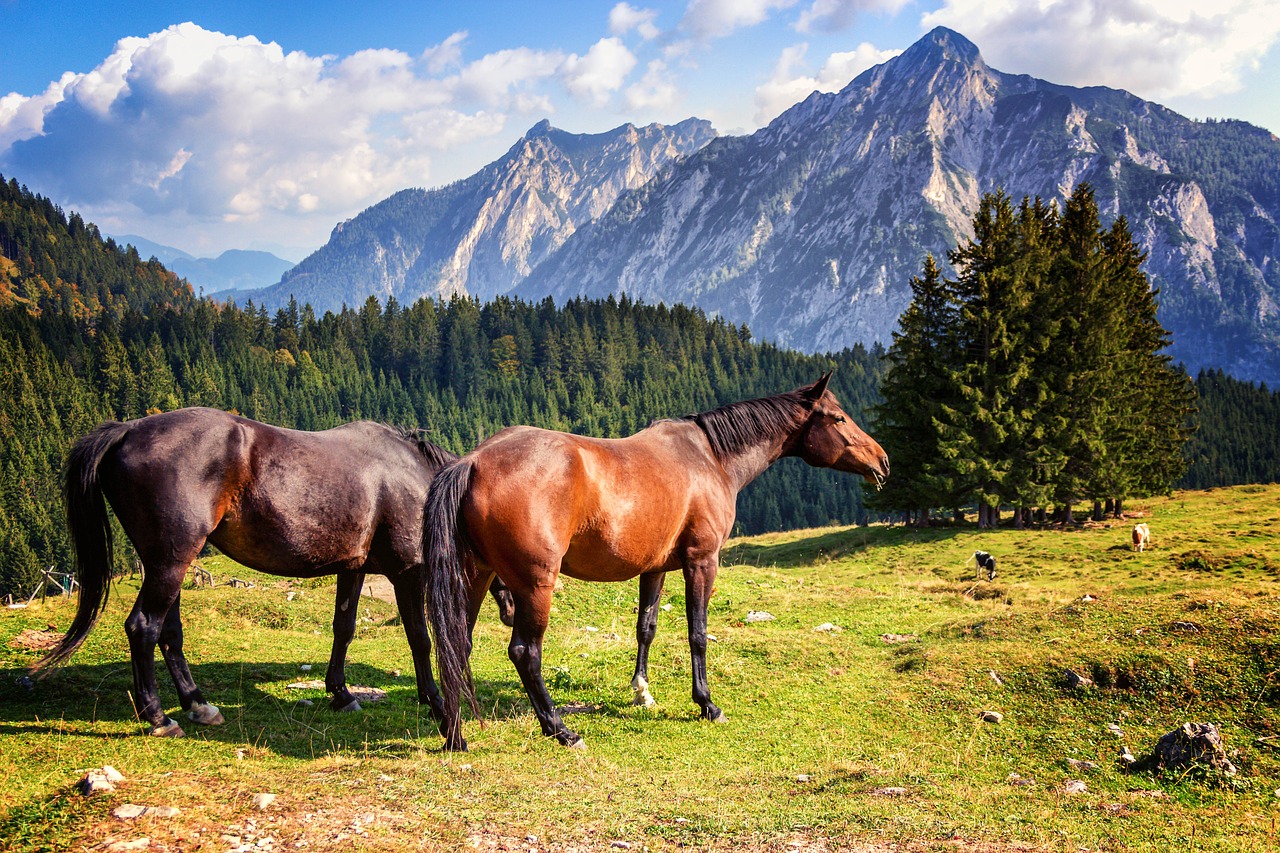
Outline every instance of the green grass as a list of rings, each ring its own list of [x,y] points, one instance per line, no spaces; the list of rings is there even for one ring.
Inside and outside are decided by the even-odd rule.
[[[435,728],[416,703],[412,664],[393,606],[366,597],[349,659],[349,682],[384,688],[389,697],[357,714],[333,715],[321,690],[302,694],[316,704],[301,707],[289,682],[322,677],[331,639],[332,583],[270,579],[217,559],[205,561],[218,578],[252,577],[257,589],[186,590],[183,597],[187,653],[199,684],[228,719],[222,728],[187,726],[185,740],[145,739],[134,716],[123,622],[138,582],[121,579],[106,616],[70,665],[27,692],[13,682],[36,654],[10,645],[22,629],[68,625],[72,608],[63,600],[0,614],[0,849],[69,850],[146,835],[158,847],[226,851],[228,835],[290,849],[443,847],[605,849],[617,838],[639,849],[814,849],[898,843],[910,849],[1271,850],[1280,842],[1275,820],[1280,804],[1280,486],[1184,493],[1129,505],[1152,525],[1153,548],[1140,555],[1128,549],[1129,522],[1059,530],[831,528],[735,540],[726,551],[710,613],[709,681],[729,724],[702,723],[691,701],[681,579],[669,577],[649,671],[657,709],[630,705],[636,585],[567,583],[555,602],[543,670],[555,700],[584,709],[566,718],[590,745],[587,754],[565,749],[542,737],[505,652],[507,635],[488,604],[477,629],[474,668],[486,726],[466,720],[469,754],[443,755]],[[1140,754],[1187,719],[1216,723],[1242,769],[1238,778],[1123,773],[1114,761],[1121,742]],[[72,790],[85,768],[115,765],[129,778],[115,794],[85,799]],[[179,806],[180,817],[127,823],[110,816],[124,802]],[[964,562],[979,547],[998,556],[1000,576],[979,584]],[[1097,682],[1085,691],[1065,687],[1066,667]],[[1089,792],[1073,796],[1060,790],[1068,778],[1083,778]],[[279,796],[265,813],[251,805],[258,791]],[[748,610],[768,610],[776,621],[746,624]],[[1068,770],[1068,758],[1095,761],[1092,773]],[[172,707],[177,697],[161,666],[162,697]],[[978,720],[985,709],[1005,715],[998,726]],[[914,641],[888,645],[885,633],[916,635]],[[841,626],[838,633],[813,633],[825,621]],[[1123,742],[1106,730],[1111,722],[1125,730]],[[1011,772],[1036,783],[1015,787]]]

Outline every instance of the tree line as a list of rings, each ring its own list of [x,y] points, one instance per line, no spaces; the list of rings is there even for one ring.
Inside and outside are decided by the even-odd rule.
[[[1157,298],[1140,266],[1145,259],[1122,217],[1103,229],[1091,187],[1081,183],[1061,207],[1025,197],[1018,205],[1002,191],[985,195],[973,220],[974,235],[947,254],[956,277],[946,278],[931,255],[911,283],[913,299],[894,334],[876,420],[882,441],[898,450],[893,456],[894,475],[876,505],[904,511],[918,523],[976,504],[980,527],[997,524],[1002,506],[1012,507],[1015,526],[1048,517],[1070,523],[1075,502],[1092,499],[1096,518],[1108,509],[1119,515],[1124,498],[1167,492],[1185,471],[1184,447],[1193,429],[1195,390],[1189,378],[1162,353],[1170,340],[1156,317]]]
[[[655,420],[798,387],[834,367],[833,388],[845,406],[890,453],[894,474],[874,505],[865,505],[859,479],[789,461],[773,467],[739,496],[738,533],[864,521],[904,510],[920,521],[932,511],[984,506],[1058,507],[1070,496],[1117,500],[1168,488],[1189,461],[1183,484],[1196,487],[1277,480],[1280,395],[1217,373],[1200,375],[1200,429],[1186,446],[1187,379],[1158,355],[1164,339],[1123,222],[1104,232],[1096,226],[1091,199],[1079,194],[1064,210],[994,197],[984,200],[974,240],[956,250],[957,280],[949,283],[928,259],[891,351],[857,348],[820,356],[803,355],[753,340],[748,330],[682,306],[648,306],[623,299],[532,303],[508,299],[365,303],[322,315],[294,302],[276,312],[195,298],[184,281],[14,182],[0,180],[0,595],[29,593],[45,567],[69,570],[72,557],[61,510],[60,473],[69,444],[98,423],[191,405],[218,407],[281,426],[319,430],[361,418],[426,429],[431,439],[459,454],[506,425],[522,423],[605,437],[628,435]],[[1082,295],[1102,291],[1110,309],[1095,308]],[[119,542],[118,566],[126,565],[128,545]],[[1130,381],[1153,370],[1155,382]],[[1166,413],[1137,419],[1129,411]]]

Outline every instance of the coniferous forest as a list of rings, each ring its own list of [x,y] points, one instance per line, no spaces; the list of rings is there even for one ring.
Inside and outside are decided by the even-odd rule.
[[[69,444],[98,423],[191,405],[214,406],[282,426],[319,430],[361,418],[426,429],[431,440],[460,453],[507,425],[522,423],[605,437],[628,435],[656,420],[795,388],[834,368],[833,388],[848,411],[890,452],[894,473],[878,507],[869,516],[860,479],[784,460],[741,493],[737,528],[743,533],[869,520],[893,509],[954,508],[996,499],[1040,506],[1062,498],[1046,484],[1035,494],[1004,490],[1005,481],[987,474],[983,491],[948,491],[944,500],[921,503],[915,495],[937,475],[918,467],[922,444],[902,427],[916,418],[879,402],[897,393],[908,354],[899,338],[890,354],[858,348],[820,356],[802,355],[752,340],[749,331],[682,306],[651,306],[620,300],[527,303],[503,298],[483,305],[468,299],[381,305],[376,299],[319,317],[307,306],[291,305],[272,314],[250,304],[240,307],[195,298],[188,286],[158,263],[100,236],[97,228],[10,180],[0,180],[0,596],[29,594],[44,567],[71,568],[71,553],[61,509],[60,472]],[[1072,472],[1074,497],[1120,498],[1168,488],[1186,465],[1185,485],[1196,487],[1276,480],[1280,469],[1275,423],[1280,422],[1280,395],[1216,373],[1198,377],[1200,429],[1183,448],[1187,425],[1146,437],[1123,430],[1124,441],[1151,441],[1162,449],[1155,470],[1126,475],[1125,487],[1093,491],[1089,471],[1071,469],[1071,453],[1048,449],[1027,459]],[[948,454],[989,453],[983,436],[1000,434],[1009,411],[988,412],[956,398]],[[1083,228],[1123,258],[1128,311],[1155,311],[1139,294],[1137,259],[1125,252],[1123,234],[1104,233],[1086,216]],[[1049,338],[1020,350],[1059,367],[1053,381],[1070,384],[1071,360],[1086,356]],[[1171,388],[1183,390],[1187,378],[1148,349],[1161,343],[1159,325],[1142,324],[1133,357],[1154,358]],[[958,299],[944,309],[974,324],[978,302]],[[927,265],[917,287],[955,288]],[[922,320],[915,304],[902,323],[905,336]],[[1087,430],[1075,430],[1071,447],[1092,447]],[[118,567],[128,565],[128,546],[118,539]],[[989,349],[1012,364],[1007,341]],[[982,378],[947,360],[969,384]],[[1015,468],[983,458],[982,465],[1004,473]],[[966,329],[1003,329],[989,320]],[[1189,394],[1173,400],[1180,413],[1189,403]],[[984,380],[993,383],[1002,375],[993,365]],[[990,249],[980,240],[960,252]],[[1100,399],[1110,399],[1105,386],[1094,384]],[[986,203],[996,221],[1007,215]],[[965,287],[984,287],[973,274]]]

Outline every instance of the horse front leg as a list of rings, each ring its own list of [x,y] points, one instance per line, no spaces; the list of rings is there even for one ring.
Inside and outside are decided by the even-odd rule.
[[[352,712],[361,710],[361,706],[347,688],[345,676],[345,662],[347,653],[354,636],[358,613],[358,604],[365,577],[365,572],[349,571],[339,571],[337,577],[337,587],[333,623],[333,643],[325,680],[326,690],[332,694],[330,705],[332,710],[340,712]]]
[[[636,627],[637,650],[636,663],[631,686],[634,692],[633,705],[652,707],[656,702],[650,692],[647,677],[647,669],[650,646],[655,636],[659,611],[659,601],[665,579],[665,571],[640,575],[639,596],[639,603]]]
[[[178,691],[181,705],[193,722],[205,725],[221,725],[226,721],[217,707],[207,702],[192,677],[183,650],[183,630],[180,613],[181,595],[179,590],[165,618],[159,637],[159,644],[167,667]]]
[[[415,569],[409,569],[391,578],[399,612],[414,663],[417,684],[418,702],[429,706],[431,716],[441,725],[444,719],[443,700],[435,681],[430,661],[431,647],[424,606],[424,589],[420,573]]]
[[[512,590],[515,598],[515,624],[509,646],[509,656],[516,668],[544,734],[555,739],[564,746],[586,750],[586,745],[581,736],[570,730],[563,723],[550,697],[541,673],[542,643],[549,620],[552,586],[536,587],[527,592]]]
[[[707,611],[710,597],[718,567],[718,553],[704,557],[689,559],[684,568],[686,587],[686,610],[692,670],[692,699],[700,707],[702,717],[713,722],[727,722],[726,714],[712,702],[706,675]]]

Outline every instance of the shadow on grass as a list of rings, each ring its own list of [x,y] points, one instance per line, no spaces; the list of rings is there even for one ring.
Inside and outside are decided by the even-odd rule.
[[[973,527],[945,526],[916,528],[898,525],[892,526],[857,527],[817,533],[805,538],[775,543],[741,542],[723,550],[721,565],[747,565],[760,567],[793,568],[811,565],[818,562],[835,560],[858,554],[871,548],[929,542],[939,542],[962,537],[978,538],[992,531],[980,531]]]
[[[157,663],[161,700],[168,714],[180,723],[188,738],[265,750],[284,757],[313,758],[318,754],[349,751],[356,744],[384,755],[442,750],[438,727],[427,706],[418,704],[416,678],[364,664],[348,664],[347,685],[379,688],[387,698],[373,702],[363,701],[360,712],[338,713],[329,708],[330,695],[322,688],[291,689],[286,685],[323,678],[323,673],[300,673],[295,665],[256,661],[203,663],[191,666],[192,675],[208,700],[219,707],[227,722],[219,726],[204,726],[191,722],[177,705],[176,693],[161,663]],[[20,681],[26,670],[0,670],[0,736],[49,736],[115,741],[144,736],[147,727],[136,718],[132,701],[132,674],[128,664],[80,665],[72,663],[25,688]],[[531,712],[524,689],[513,671],[510,678],[477,678],[477,698],[484,723],[504,722]],[[570,721],[587,717],[618,720],[633,716],[629,703],[583,701],[578,687],[551,687],[563,715]],[[686,721],[689,714],[651,711],[638,718],[646,724],[663,720]],[[479,725],[464,702],[464,725],[475,730]]]

